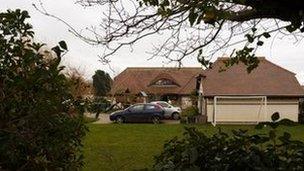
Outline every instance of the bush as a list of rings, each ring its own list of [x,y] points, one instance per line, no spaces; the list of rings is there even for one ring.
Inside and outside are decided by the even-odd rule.
[[[85,135],[87,128],[84,124],[82,115],[83,107],[79,99],[73,99],[66,78],[61,72],[64,67],[59,67],[62,52],[66,51],[67,47],[64,41],[62,41],[48,53],[41,51],[42,44],[31,42],[34,35],[31,25],[24,22],[29,16],[27,12],[19,10],[9,11],[0,14],[0,118],[0,170],[77,170],[83,165],[83,158],[81,152],[82,145],[81,140]]]
[[[301,97],[299,104],[299,119],[298,117],[299,123],[304,124],[304,99],[302,98]]]
[[[191,107],[188,107],[184,109],[183,110],[181,116],[184,117],[188,117],[195,116],[199,115],[198,108],[194,106],[189,106]]]
[[[107,108],[111,106],[109,105],[111,105],[109,101],[102,97],[96,97],[93,101],[89,102],[88,101],[88,105],[87,108],[89,112],[94,113],[98,113],[106,111]]]
[[[234,130],[230,136],[219,129],[219,132],[210,137],[206,136],[203,132],[198,131],[194,128],[187,128],[182,139],[175,138],[171,140],[164,145],[164,150],[160,155],[155,157],[154,169],[157,170],[304,170],[304,143],[299,141],[292,140],[291,135],[286,132],[281,136],[277,136],[276,128],[280,125],[279,118],[276,113],[273,118],[273,122],[267,123],[271,128],[268,134],[261,134],[249,135],[246,130]],[[266,123],[259,125],[258,128],[262,128]]]
[[[196,118],[195,117],[199,115],[198,108],[195,106],[192,106],[188,107],[186,109],[182,110],[181,117],[181,123],[195,123]]]
[[[304,113],[300,113],[302,114],[299,114],[299,123],[304,124]]]

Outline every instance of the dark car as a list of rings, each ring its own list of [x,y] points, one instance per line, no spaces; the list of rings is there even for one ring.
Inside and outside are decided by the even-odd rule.
[[[159,105],[155,104],[137,104],[133,105],[124,110],[120,111],[113,112],[110,116],[110,120],[118,123],[131,122],[152,122],[156,124],[161,122],[159,121],[164,118],[164,112],[163,108]]]

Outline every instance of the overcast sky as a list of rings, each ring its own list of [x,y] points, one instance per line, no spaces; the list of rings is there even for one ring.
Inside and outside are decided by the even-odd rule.
[[[38,4],[39,0],[0,0],[0,10],[13,9],[18,8],[28,10],[31,16],[30,21],[34,28],[36,41],[47,43],[50,46],[54,46],[58,42],[62,40],[66,41],[70,50],[64,58],[64,65],[77,68],[89,78],[94,74],[95,70],[100,69],[109,72],[112,76],[116,75],[127,67],[161,66],[173,66],[176,64],[166,64],[160,57],[153,60],[146,60],[151,56],[146,53],[151,47],[151,39],[138,43],[140,44],[135,45],[133,51],[126,48],[123,49],[111,58],[111,66],[116,72],[112,72],[107,65],[103,65],[99,61],[98,55],[102,54],[103,47],[93,47],[83,42],[70,33],[65,25],[54,19],[47,17],[36,11],[32,4],[34,3]],[[257,51],[257,55],[264,56],[269,60],[297,74],[297,77],[301,84],[304,84],[304,41],[294,44],[294,40],[284,39],[285,40],[276,39],[271,46],[271,41],[266,42],[264,46]],[[101,20],[101,15],[102,11],[99,7],[89,8],[84,8],[79,5],[75,4],[75,0],[42,0],[46,9],[51,13],[63,19],[71,24],[75,28],[79,30],[91,25],[97,25]],[[200,66],[195,57],[189,58],[183,62],[183,66]]]

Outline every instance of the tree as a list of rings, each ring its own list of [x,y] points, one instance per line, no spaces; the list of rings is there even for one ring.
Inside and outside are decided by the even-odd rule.
[[[93,88],[91,84],[84,78],[82,73],[78,70],[75,68],[70,68],[66,73],[69,84],[71,88],[71,94],[72,94],[74,98],[78,98],[82,99],[86,97],[84,96],[91,94]]]
[[[95,45],[101,44],[105,46],[106,51],[101,58],[105,62],[109,61],[109,57],[125,46],[131,46],[143,39],[158,35],[162,41],[155,45],[152,53],[152,57],[161,56],[170,61],[181,63],[184,58],[188,56],[197,56],[199,62],[206,66],[210,65],[210,59],[218,52],[226,53],[228,47],[236,49],[231,52],[232,61],[227,62],[227,67],[241,61],[247,65],[249,71],[258,65],[258,61],[254,54],[257,48],[263,45],[264,41],[274,35],[273,38],[290,36],[297,41],[303,36],[304,27],[303,23],[304,13],[304,2],[301,0],[196,0],[129,0],[125,1],[109,0],[78,0],[77,3],[85,7],[98,5],[102,7],[104,16],[100,27],[88,27],[85,34],[81,34],[74,29],[71,29],[74,34],[86,42]],[[40,11],[46,15],[59,18],[50,14],[43,7]],[[93,36],[84,36],[89,34],[93,34]],[[234,46],[243,46],[243,48]]]
[[[95,94],[98,96],[105,96],[111,89],[112,80],[108,73],[105,72],[101,70],[97,70],[93,76],[92,75],[93,82],[93,86],[95,90]]]
[[[30,18],[29,13],[18,9],[14,11],[9,10],[5,12],[0,12],[0,145],[0,170],[77,170],[83,165],[82,146],[82,140],[88,128],[84,125],[83,118],[82,107],[77,99],[73,99],[68,82],[62,71],[64,67],[59,66],[61,58],[67,50],[66,42],[62,41],[49,52],[41,51],[43,44],[33,42],[34,33],[30,24],[26,23],[26,19]]]

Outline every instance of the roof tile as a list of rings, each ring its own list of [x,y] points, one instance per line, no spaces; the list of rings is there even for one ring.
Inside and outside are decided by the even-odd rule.
[[[256,95],[279,96],[303,96],[304,92],[296,78],[294,73],[287,70],[269,61],[264,58],[259,58],[260,62],[257,68],[253,70],[249,75],[247,72],[246,67],[242,62],[229,68],[225,71],[219,72],[220,68],[224,66],[224,61],[229,59],[227,58],[218,58],[213,65],[212,69],[205,70],[202,74],[206,76],[203,82],[204,96],[225,95]]]
[[[128,88],[132,94],[136,94],[141,91],[143,91],[149,94],[164,94],[162,93],[171,94],[191,94],[195,90],[196,84],[196,76],[203,71],[202,69],[197,67],[184,67],[180,68],[166,67],[151,67],[147,68],[143,67],[138,67],[134,68],[128,68],[114,78],[114,82],[112,87],[111,94],[115,94],[124,92]],[[172,81],[176,82],[179,85],[175,87],[159,87],[151,86],[151,82],[152,83],[163,77],[169,79],[173,79]]]

